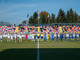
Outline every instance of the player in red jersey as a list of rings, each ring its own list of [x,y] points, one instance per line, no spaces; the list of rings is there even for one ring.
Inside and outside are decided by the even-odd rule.
[[[28,41],[28,34],[26,32],[25,37],[25,41]]]

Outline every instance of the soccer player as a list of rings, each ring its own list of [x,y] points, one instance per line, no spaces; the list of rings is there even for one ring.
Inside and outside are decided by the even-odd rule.
[[[38,41],[40,36],[39,32],[38,31],[37,38],[38,36]]]
[[[43,42],[43,34],[41,34],[41,39]]]
[[[56,41],[58,41],[58,33],[56,33]]]
[[[47,41],[49,41],[49,32],[47,35]]]
[[[8,42],[10,42],[10,34],[8,32],[7,41]]]
[[[52,32],[51,37],[52,35],[52,40],[54,43],[54,34]]]
[[[11,42],[13,42],[13,33],[11,33]]]
[[[65,38],[65,42],[67,38],[66,36],[66,33],[64,33]]]
[[[63,38],[63,34],[61,32],[60,37],[61,42]]]
[[[0,34],[0,42],[2,42],[3,37],[1,33]]]
[[[23,35],[19,34],[19,42],[22,42],[22,36]]]
[[[39,39],[38,38],[37,33],[35,36],[35,40]]]
[[[71,38],[71,34],[69,32],[69,42]]]
[[[28,41],[28,34],[25,34],[25,41]]]
[[[59,42],[61,39],[61,34],[60,32],[60,37]]]
[[[35,36],[34,35],[36,34],[32,34],[33,42],[35,42]]]
[[[15,33],[15,42],[18,42],[16,41],[17,39],[17,33]]]
[[[73,42],[73,33],[71,33],[72,38],[71,39]]]
[[[79,42],[80,40],[80,32],[79,34]]]
[[[75,41],[77,41],[77,33],[75,33]]]
[[[46,41],[47,37],[46,36],[46,32],[44,35],[44,41]]]
[[[48,35],[50,36],[50,40],[52,40],[52,34]]]
[[[41,41],[41,35],[40,33],[39,38]]]

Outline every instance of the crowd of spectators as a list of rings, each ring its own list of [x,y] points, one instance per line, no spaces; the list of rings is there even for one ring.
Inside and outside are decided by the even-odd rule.
[[[23,26],[17,27],[19,29],[16,29],[17,28],[14,26],[9,27],[7,26],[0,26],[0,33],[5,34],[11,33],[15,33],[15,30],[17,30],[16,34],[17,32],[19,34],[20,33],[24,34],[27,33],[31,34],[35,34],[39,32],[40,32],[40,34],[49,33],[54,33],[54,34],[58,33],[59,35],[60,31],[60,28],[58,27],[62,27],[63,34],[64,33],[68,34],[71,33],[78,33],[76,34],[80,33],[80,26],[75,26],[77,25],[72,26],[74,25],[71,26],[67,25],[68,26],[62,25],[64,26]],[[39,31],[38,30],[39,28]]]

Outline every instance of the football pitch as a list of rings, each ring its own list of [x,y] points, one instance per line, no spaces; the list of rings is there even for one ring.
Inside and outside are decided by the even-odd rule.
[[[77,42],[73,41],[60,41],[58,42],[54,41],[55,42],[48,41],[43,42],[45,41],[42,42],[42,41],[37,42],[39,41],[34,42],[32,41],[24,42],[24,40],[23,38],[23,42],[17,42],[19,41],[15,42],[7,42],[5,38],[2,43],[1,41],[0,44],[0,60],[79,60],[80,59],[79,55],[80,57],[80,41],[75,41]]]

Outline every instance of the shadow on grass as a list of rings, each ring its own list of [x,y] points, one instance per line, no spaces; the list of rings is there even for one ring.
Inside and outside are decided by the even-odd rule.
[[[80,49],[79,48],[75,49],[74,47],[74,49],[70,48],[40,48],[39,51],[39,57],[40,59],[38,60],[80,60]],[[8,49],[4,51],[0,52],[0,60],[37,60],[37,49],[35,48],[26,48],[22,49]]]

